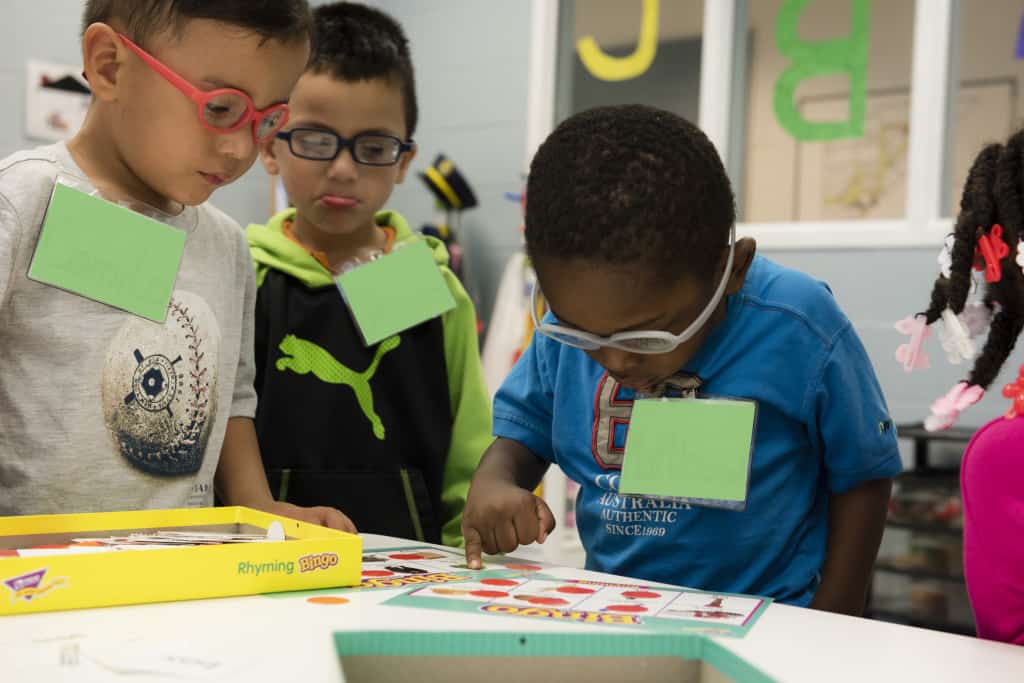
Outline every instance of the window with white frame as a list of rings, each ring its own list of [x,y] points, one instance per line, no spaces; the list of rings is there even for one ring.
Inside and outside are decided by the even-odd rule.
[[[1000,40],[1003,57],[977,63],[983,48],[970,45],[1016,31],[1022,8],[1007,0],[963,0],[978,17],[969,18],[957,0],[704,0],[702,12],[687,0],[534,0],[528,126],[529,155],[559,120],[587,106],[622,101],[623,80],[638,79],[628,96],[658,106],[666,106],[659,90],[684,86],[656,72],[659,48],[670,62],[673,45],[700,42],[697,100],[665,107],[686,115],[696,109],[698,123],[720,149],[736,188],[741,217],[740,232],[757,238],[762,247],[805,248],[938,245],[950,228],[950,210],[956,203],[950,188],[961,183],[971,158],[986,140],[1003,138],[1016,123],[1016,78],[1003,78],[1024,64],[1012,62],[1015,36]],[[695,67],[693,60],[675,70],[683,80]],[[596,59],[606,78],[586,67]],[[962,42],[968,49],[961,61],[955,48]],[[657,33],[651,34],[650,15],[657,16]],[[1005,121],[1006,98],[1014,100]],[[692,22],[702,14],[699,32]],[[1000,32],[986,27],[999,21]]]
[[[732,117],[742,119],[742,140],[736,140],[730,154],[741,157],[740,221],[764,223],[769,222],[900,219],[905,216],[912,46],[914,0],[813,0],[807,4],[781,0],[757,0],[749,5],[746,24],[750,37],[746,84],[741,97],[732,102]]]

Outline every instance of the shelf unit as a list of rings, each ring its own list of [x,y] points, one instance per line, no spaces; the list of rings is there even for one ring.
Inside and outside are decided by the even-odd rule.
[[[974,433],[971,428],[954,428],[941,432],[927,432],[921,423],[898,425],[897,430],[899,439],[912,441],[912,466],[898,477],[881,552],[874,566],[871,596],[865,615],[872,618],[964,635],[974,635],[959,551],[962,535],[959,507],[959,466],[938,466],[935,461],[935,446],[950,445],[962,451]],[[929,501],[944,499],[952,506],[949,523],[928,517],[914,518],[913,507],[928,510]],[[899,560],[886,553],[886,546],[909,546],[909,555]],[[928,550],[934,550],[935,556],[927,557]],[[905,505],[907,510],[896,510]]]

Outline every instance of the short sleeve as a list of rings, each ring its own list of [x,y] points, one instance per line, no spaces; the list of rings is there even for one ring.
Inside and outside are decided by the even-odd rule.
[[[8,292],[12,282],[17,253],[22,231],[21,221],[13,206],[5,196],[0,195],[0,308],[5,306]]]
[[[496,394],[494,401],[494,436],[501,438],[507,438],[519,442],[540,458],[554,463],[552,440],[553,395],[551,378],[546,372],[551,360],[547,355],[558,352],[549,348],[550,344],[543,336],[535,333],[532,340]]]
[[[895,429],[878,381],[865,349],[851,326],[848,322],[824,357],[816,386],[809,387],[810,436],[824,457],[828,488],[835,493],[844,493],[869,480],[891,478],[902,470]]]
[[[255,273],[247,242],[241,238],[242,253],[236,265],[244,283],[244,294],[241,314],[240,345],[230,417],[254,417],[256,412],[257,398],[254,385],[255,378],[254,343],[254,324],[257,287]]]

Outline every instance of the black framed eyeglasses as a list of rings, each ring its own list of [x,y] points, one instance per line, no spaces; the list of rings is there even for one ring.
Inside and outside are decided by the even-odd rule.
[[[322,161],[332,161],[345,149],[349,150],[356,163],[372,166],[391,166],[398,162],[402,153],[411,150],[414,145],[413,140],[405,141],[390,135],[375,133],[361,133],[347,139],[342,137],[331,131],[317,128],[299,128],[277,132],[275,138],[287,141],[292,154],[303,159]]]

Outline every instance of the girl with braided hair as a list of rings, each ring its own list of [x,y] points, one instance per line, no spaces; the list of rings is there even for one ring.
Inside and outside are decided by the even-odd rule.
[[[900,322],[900,329],[913,337],[897,354],[907,370],[928,365],[919,349],[932,324],[942,318],[943,345],[953,363],[975,359],[968,377],[934,403],[926,425],[932,431],[949,427],[964,409],[979,401],[1003,367],[1024,327],[1024,129],[1002,144],[989,145],[978,154],[965,183],[957,225],[939,261],[944,270],[933,287],[930,304],[925,314]],[[964,571],[980,637],[1024,645],[1024,505],[1024,418],[1024,369],[1023,365],[1017,380],[1003,389],[1003,395],[1013,400],[1006,414],[981,428],[969,443],[960,469],[964,511]],[[974,339],[988,333],[979,355],[976,350]]]

